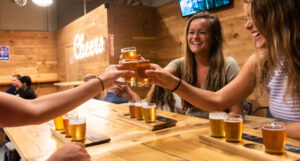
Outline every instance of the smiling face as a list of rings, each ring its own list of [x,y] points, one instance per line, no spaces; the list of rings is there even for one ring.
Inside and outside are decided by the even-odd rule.
[[[196,18],[191,22],[188,30],[187,39],[188,45],[193,54],[209,54],[213,40],[212,41],[211,30],[211,23],[208,19],[202,18]]]
[[[251,32],[253,37],[254,37],[256,47],[259,48],[265,48],[266,46],[266,41],[262,34],[260,33],[254,24],[251,14],[251,4],[249,3],[244,3],[244,12],[246,21],[245,28],[246,29]]]

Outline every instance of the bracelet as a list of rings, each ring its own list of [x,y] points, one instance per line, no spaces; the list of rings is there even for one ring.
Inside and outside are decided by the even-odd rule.
[[[171,92],[175,92],[179,87],[180,86],[182,81],[181,78],[180,78],[178,83],[176,87],[172,90],[171,91]]]
[[[104,85],[103,81],[100,77],[96,77],[100,82],[102,88],[102,92],[104,89]]]

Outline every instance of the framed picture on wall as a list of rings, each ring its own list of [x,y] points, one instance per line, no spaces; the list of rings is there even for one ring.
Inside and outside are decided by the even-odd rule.
[[[9,46],[1,46],[0,44],[0,60],[3,61],[9,61],[10,58],[9,53]]]

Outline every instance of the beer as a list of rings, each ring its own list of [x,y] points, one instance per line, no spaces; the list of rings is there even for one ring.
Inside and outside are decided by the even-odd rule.
[[[135,72],[136,74],[137,72],[137,67],[138,61],[136,60],[131,60],[126,59],[122,60],[122,69],[126,70],[130,70]],[[130,76],[126,76],[124,77],[125,79],[126,84],[131,85],[131,86],[135,85],[136,80],[136,76],[134,75]]]
[[[128,105],[129,103],[129,113],[131,118],[136,118],[135,105],[136,101],[129,101]]]
[[[286,138],[286,129],[283,123],[275,122],[271,122],[273,123],[268,123],[263,125],[262,132],[263,140],[265,148],[265,152],[273,154],[282,154],[284,153]]]
[[[231,142],[240,142],[242,139],[243,121],[242,116],[240,115],[232,115],[234,116],[227,115],[225,119],[224,120],[225,135],[226,141]]]
[[[86,121],[84,116],[82,116],[76,115],[78,116],[71,117],[70,120],[70,128],[72,137],[72,141],[81,141],[85,140],[86,128]]]
[[[149,79],[147,75],[145,74],[145,70],[148,69],[150,69],[150,60],[140,60],[137,67],[137,71],[138,85],[141,86],[148,86],[149,84]]]
[[[121,49],[122,57],[122,59],[136,60],[137,59],[136,48],[134,47],[127,47],[129,48],[125,48]]]
[[[64,130],[63,120],[63,116],[59,116],[55,118],[54,121],[55,129],[61,131],[59,130]]]
[[[225,112],[211,112],[213,113],[209,113],[209,117],[211,132],[211,136],[216,137],[225,137],[224,122],[224,121],[226,114]]]
[[[156,105],[153,103],[149,103],[151,104],[144,104],[143,107],[143,111],[146,124],[147,123],[152,123],[156,121]]]
[[[71,137],[71,132],[69,123],[69,119],[68,115],[64,115],[66,116],[63,116],[63,123],[66,136],[64,137]]]
[[[144,118],[143,110],[143,106],[142,102],[137,102],[135,105],[136,118],[139,120],[143,120]]]

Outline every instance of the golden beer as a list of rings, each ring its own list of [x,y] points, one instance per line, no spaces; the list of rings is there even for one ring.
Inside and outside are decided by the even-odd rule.
[[[137,59],[136,48],[134,47],[127,47],[129,48],[125,48],[121,49],[122,59],[136,60]]]
[[[137,69],[138,61],[136,60],[130,61],[132,60],[124,59],[122,62],[122,69],[126,70],[130,70],[135,72],[136,73],[137,73]],[[125,78],[126,85],[127,84],[132,86],[133,85],[135,85],[136,79],[136,75],[131,75],[133,76],[127,76],[123,77]]]
[[[128,105],[129,103],[129,113],[131,118],[136,118],[135,105],[136,102],[134,101],[129,101]]]
[[[264,124],[262,130],[263,141],[264,143],[265,148],[265,152],[273,154],[283,154],[285,150],[286,136],[286,129],[283,123],[275,122],[272,123]]]
[[[143,110],[143,106],[141,102],[137,102],[135,105],[136,118],[139,120],[143,120],[144,118]]]
[[[147,75],[145,74],[145,70],[150,69],[150,60],[140,60],[137,67],[137,71],[138,85],[141,86],[148,86],[149,84],[149,79]]]
[[[224,121],[226,114],[225,112],[213,112],[209,114],[209,118],[211,131],[211,136],[216,137],[225,137],[224,122]]]
[[[54,121],[55,129],[58,130],[64,130],[63,120],[63,116],[59,116],[57,117],[52,121]]]
[[[242,116],[240,115],[228,116],[228,114],[224,120],[225,135],[226,141],[231,142],[240,142],[242,140],[243,122]]]
[[[152,123],[156,121],[156,105],[153,103],[149,103],[151,104],[145,104],[143,107],[143,111],[146,124],[147,123]]]
[[[79,115],[77,115],[70,118],[70,128],[72,137],[72,141],[81,141],[85,140],[86,128],[86,121],[85,116]]]
[[[63,116],[63,123],[66,136],[64,137],[71,137],[71,132],[69,122],[69,117],[67,116]]]

